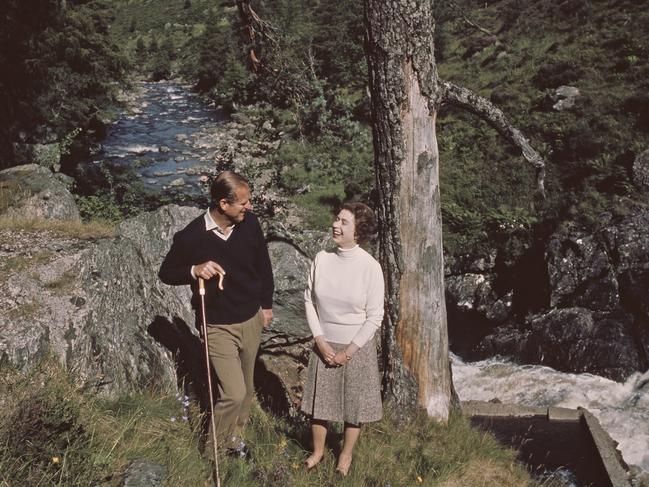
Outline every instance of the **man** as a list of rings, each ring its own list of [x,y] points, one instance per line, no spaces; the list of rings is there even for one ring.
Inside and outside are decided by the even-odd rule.
[[[272,319],[273,276],[267,246],[259,223],[252,211],[250,187],[243,177],[231,171],[225,171],[218,175],[211,185],[211,203],[206,213],[195,219],[173,237],[173,243],[160,268],[159,277],[164,283],[172,285],[190,285],[192,290],[192,306],[195,310],[197,323],[202,323],[198,278],[205,279],[205,316],[208,326],[207,337],[210,359],[218,379],[218,399],[213,409],[218,441],[234,454],[243,458],[247,452],[242,439],[243,427],[248,418],[254,393],[253,378],[255,360],[260,342],[262,327],[267,327]],[[218,275],[223,275],[223,291],[218,288]]]

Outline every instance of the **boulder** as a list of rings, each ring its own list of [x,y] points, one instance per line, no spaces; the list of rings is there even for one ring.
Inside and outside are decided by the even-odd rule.
[[[36,219],[40,218],[66,220],[80,220],[79,212],[73,197],[69,190],[69,178],[56,175],[46,168],[36,164],[28,164],[7,169],[0,172],[0,216],[21,219]]]
[[[532,317],[526,323],[530,331],[522,347],[521,356],[524,362],[543,364],[562,371],[578,373],[588,372],[622,381],[643,366],[632,333],[632,317],[621,310],[598,312],[583,308],[563,308],[549,311],[548,313]]]
[[[619,291],[614,268],[604,241],[599,235],[587,234],[571,227],[567,232],[555,234],[550,240],[546,249],[546,256],[548,273],[551,289],[550,306],[578,306],[596,309],[613,309],[619,305]]]
[[[569,109],[574,107],[576,100],[580,95],[580,91],[578,88],[566,85],[557,87],[551,96],[553,103],[553,109],[557,111],[561,111]]]
[[[466,359],[477,358],[475,347],[490,331],[508,321],[512,313],[513,296],[511,291],[501,294],[496,291],[495,252],[484,256],[472,256],[468,255],[454,256],[445,259],[445,287],[448,322],[449,338],[452,350]]]
[[[157,278],[157,271],[175,233],[204,210],[170,205],[125,221],[119,226],[116,237],[94,240],[59,235],[48,231],[0,230],[0,270],[3,277],[0,281],[0,362],[27,371],[48,354],[52,354],[73,371],[83,387],[108,396],[115,396],[149,387],[173,393],[182,383],[194,398],[204,375],[202,349],[194,322],[194,311],[189,307],[190,291],[188,286],[166,286]],[[287,239],[270,241],[269,248],[276,281],[275,318],[271,327],[264,331],[258,369],[261,396],[268,404],[281,404],[283,413],[298,417],[304,370],[311,345],[311,339],[303,307],[303,296],[311,256],[330,242],[321,232],[304,238],[308,245],[294,245]]]
[[[579,373],[588,372],[621,381],[644,366],[633,336],[633,318],[621,310],[613,311],[597,312],[584,308],[560,308],[528,317],[523,326],[508,325],[498,328],[484,338],[478,347],[484,356],[503,355],[511,356],[521,363],[542,364],[564,372]]]
[[[71,370],[86,387],[108,395],[116,395],[150,386],[165,390],[175,390],[179,379],[176,366],[199,345],[193,334],[193,312],[188,308],[189,290],[184,287],[164,286],[157,277],[157,269],[168,248],[172,235],[201,211],[196,209],[171,206],[131,219],[121,225],[116,238],[90,241],[44,233],[2,231],[2,246],[15,264],[13,269],[7,269],[0,285],[2,299],[0,353],[2,361],[24,370],[31,368],[46,352],[55,355]],[[28,250],[32,247],[44,249],[35,255]],[[29,247],[20,243],[25,240],[29,242]]]
[[[168,471],[167,467],[147,460],[136,460],[127,467],[119,487],[151,487],[162,486],[168,475]]]
[[[318,251],[331,246],[330,236],[322,232],[309,232],[291,239],[285,232],[280,239],[277,228],[274,228],[267,232],[274,239],[268,244],[275,279],[274,318],[271,326],[263,332],[262,339],[256,372],[259,397],[262,403],[277,413],[294,419],[303,417],[299,409],[309,352],[312,346],[311,334],[305,317],[304,294],[312,259]]]

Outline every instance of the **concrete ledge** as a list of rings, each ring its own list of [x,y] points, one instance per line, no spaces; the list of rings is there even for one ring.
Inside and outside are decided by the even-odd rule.
[[[464,415],[469,416],[516,417],[547,416],[547,408],[530,407],[511,404],[494,403],[478,401],[462,401],[461,405]]]
[[[626,465],[616,447],[617,445],[602,427],[596,417],[586,409],[579,408],[581,419],[587,430],[590,434],[600,456],[613,487],[628,487],[630,485],[629,475],[626,469]]]
[[[583,408],[574,409],[555,407],[543,408],[477,401],[463,401],[461,405],[463,414],[478,421],[478,424],[507,421],[508,418],[519,425],[521,421],[549,425],[555,432],[564,431],[567,435],[574,434],[580,437],[582,447],[593,452],[591,457],[592,461],[600,460],[601,466],[597,467],[600,472],[597,477],[607,476],[603,479],[595,485],[617,487],[630,487],[631,483],[627,465],[624,461],[620,452],[616,449],[617,445],[600,425],[598,420],[587,410]],[[555,444],[558,438],[551,437],[551,444]]]
[[[556,407],[551,407],[547,409],[547,416],[549,420],[554,421],[579,421],[581,416],[581,412],[579,410],[566,408]]]

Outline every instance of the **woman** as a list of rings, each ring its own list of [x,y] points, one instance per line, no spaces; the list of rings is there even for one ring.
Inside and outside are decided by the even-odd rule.
[[[376,421],[382,417],[382,409],[376,347],[373,338],[382,321],[384,309],[384,281],[379,263],[358,245],[367,241],[375,231],[376,224],[372,209],[361,203],[344,203],[332,226],[333,239],[338,246],[335,252],[320,251],[315,258],[309,275],[305,298],[307,320],[315,340],[315,347],[311,353],[301,409],[312,416],[313,453],[304,463],[309,471],[322,461],[329,421],[344,422],[344,444],[337,463],[337,471],[346,476],[352,461],[353,448],[360,434],[360,423]]]

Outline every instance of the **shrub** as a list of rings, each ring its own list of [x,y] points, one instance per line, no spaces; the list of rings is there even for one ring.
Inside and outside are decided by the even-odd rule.
[[[572,83],[580,79],[583,74],[583,70],[572,61],[561,60],[545,63],[539,68],[536,74],[532,79],[533,84],[539,89],[554,88]]]

